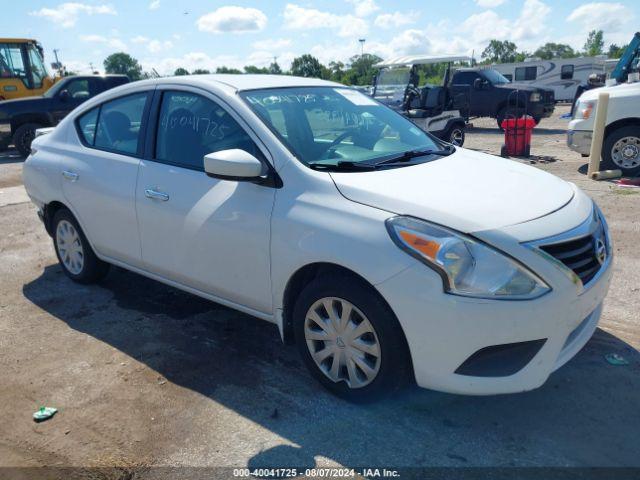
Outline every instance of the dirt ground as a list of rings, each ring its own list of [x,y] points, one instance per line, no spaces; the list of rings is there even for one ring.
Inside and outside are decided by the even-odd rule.
[[[387,402],[357,407],[333,398],[312,381],[292,348],[282,346],[275,326],[116,268],[100,286],[79,286],[67,279],[57,265],[51,243],[32,207],[20,194],[22,161],[12,152],[0,154],[0,466],[120,466],[118,472],[103,472],[104,477],[131,478],[136,466],[259,466],[436,467],[640,466],[638,439],[640,431],[640,264],[640,192],[586,179],[585,160],[565,147],[566,121],[558,118],[568,107],[558,107],[553,118],[544,120],[534,134],[531,160],[525,161],[579,185],[600,204],[609,222],[615,247],[615,274],[599,329],[583,350],[538,390],[522,394],[490,397],[464,397],[411,388]],[[466,147],[498,154],[503,137],[491,120],[481,120],[468,133]],[[53,419],[36,425],[30,415],[41,405],[54,406],[60,410]],[[629,360],[629,366],[612,366],[603,357],[614,351]]]

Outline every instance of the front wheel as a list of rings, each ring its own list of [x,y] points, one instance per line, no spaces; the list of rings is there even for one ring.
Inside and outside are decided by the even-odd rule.
[[[634,125],[628,125],[616,129],[608,134],[603,142],[602,163],[602,169],[620,169],[625,176],[634,176],[640,173],[640,126]]]
[[[355,278],[327,275],[314,280],[305,287],[298,298],[293,313],[294,326],[296,342],[303,360],[315,378],[326,388],[336,395],[349,401],[361,403],[374,401],[396,390],[407,380],[410,364],[406,342],[399,323],[388,306],[370,286]]]
[[[56,255],[65,274],[76,282],[86,284],[93,283],[101,279],[108,273],[109,265],[98,258],[95,254],[82,230],[71,212],[65,208],[56,212],[53,219],[53,238]]]

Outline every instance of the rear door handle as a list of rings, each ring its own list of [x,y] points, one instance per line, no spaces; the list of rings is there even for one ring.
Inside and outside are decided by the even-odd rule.
[[[62,175],[65,179],[72,181],[70,182],[74,182],[78,180],[79,176],[77,173],[69,171],[64,171],[63,170]]]
[[[145,196],[148,198],[156,200],[164,201],[168,201],[169,199],[169,195],[165,193],[156,191],[152,189],[146,189],[145,192]]]

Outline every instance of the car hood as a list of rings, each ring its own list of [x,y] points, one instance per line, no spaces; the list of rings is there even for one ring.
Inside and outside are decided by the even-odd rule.
[[[35,109],[39,111],[50,103],[50,99],[43,96],[31,96],[33,97],[28,97],[16,99],[6,100],[0,102],[0,110],[9,114],[13,115],[24,112],[31,112]]]
[[[495,87],[510,90],[519,90],[531,92],[546,92],[553,91],[552,89],[541,87],[534,84],[529,84],[517,82],[511,82],[509,83],[496,85]]]
[[[350,200],[401,215],[408,215],[443,225],[466,233],[499,228],[521,223],[545,216],[563,207],[572,199],[574,192],[570,184],[559,178],[536,168],[490,155],[458,148],[454,154],[426,163],[398,168],[363,172],[334,172],[330,174],[341,194]]]

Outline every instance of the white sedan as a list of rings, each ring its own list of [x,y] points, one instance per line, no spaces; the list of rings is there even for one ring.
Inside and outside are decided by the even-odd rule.
[[[594,333],[611,278],[612,249],[605,220],[594,202],[574,185],[538,169],[443,143],[368,96],[333,82],[287,76],[213,75],[146,80],[113,89],[84,103],[48,134],[38,137],[24,167],[24,185],[41,216],[65,275],[80,283],[98,282],[113,264],[277,324],[284,343],[296,343],[310,372],[330,391],[353,401],[370,401],[412,380],[422,387],[464,394],[493,394],[525,391],[542,385],[551,373],[573,357]]]

